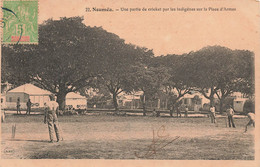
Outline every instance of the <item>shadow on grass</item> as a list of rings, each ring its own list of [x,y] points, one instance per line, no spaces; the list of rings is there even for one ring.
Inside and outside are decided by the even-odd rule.
[[[47,143],[50,141],[46,140],[31,140],[17,139],[8,139],[8,141],[23,141],[32,142],[36,142]]]

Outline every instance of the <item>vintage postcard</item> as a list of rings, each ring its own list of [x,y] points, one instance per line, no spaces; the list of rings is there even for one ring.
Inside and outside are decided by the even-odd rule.
[[[0,167],[23,166],[176,166],[235,166],[256,167],[260,165],[259,112],[259,101],[260,5],[258,0],[132,0],[125,1],[100,0],[1,0],[1,154]]]

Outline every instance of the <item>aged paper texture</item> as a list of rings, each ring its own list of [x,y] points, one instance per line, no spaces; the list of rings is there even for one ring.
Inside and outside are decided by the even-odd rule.
[[[260,15],[260,5],[258,0],[128,0],[117,1],[109,0],[2,0],[1,41],[1,152],[0,167],[25,166],[136,166],[199,166],[204,167],[213,166],[258,167],[260,163],[259,93]]]

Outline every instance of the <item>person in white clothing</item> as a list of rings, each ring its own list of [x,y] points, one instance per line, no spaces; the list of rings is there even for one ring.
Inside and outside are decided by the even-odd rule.
[[[210,113],[211,123],[216,123],[216,116],[215,109],[214,105],[211,105],[210,109]]]
[[[59,107],[58,103],[54,101],[49,101],[44,104],[45,108],[45,114],[44,121],[45,125],[47,123],[48,125],[50,140],[51,143],[53,143],[53,135],[54,137],[53,132],[54,134],[53,129],[54,128],[57,140],[58,143],[60,139],[59,127],[57,115]],[[53,100],[52,97],[51,100]]]
[[[228,109],[226,111],[228,118],[228,122],[230,128],[232,123],[232,127],[235,128],[236,127],[234,123],[233,114],[234,116],[234,111],[231,105],[230,105]]]

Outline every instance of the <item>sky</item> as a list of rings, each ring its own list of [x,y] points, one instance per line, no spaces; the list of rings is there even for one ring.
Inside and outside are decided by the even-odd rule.
[[[206,46],[219,45],[228,47],[232,49],[244,49],[253,51],[259,54],[259,41],[260,37],[259,30],[260,11],[259,4],[256,0],[170,0],[152,0],[148,1],[144,0],[122,0],[120,1],[114,0],[39,0],[39,24],[50,18],[57,19],[61,17],[83,16],[85,25],[92,26],[102,27],[109,32],[115,33],[129,43],[148,48],[153,50],[156,56],[170,54],[180,54],[198,50]],[[180,11],[170,12],[154,11],[138,12],[120,11],[122,7],[127,8],[178,8],[186,7],[193,8],[236,8],[236,11],[202,11],[188,12]],[[109,12],[85,12],[87,7],[91,8],[95,7],[100,8],[106,8],[119,9],[119,11]]]

